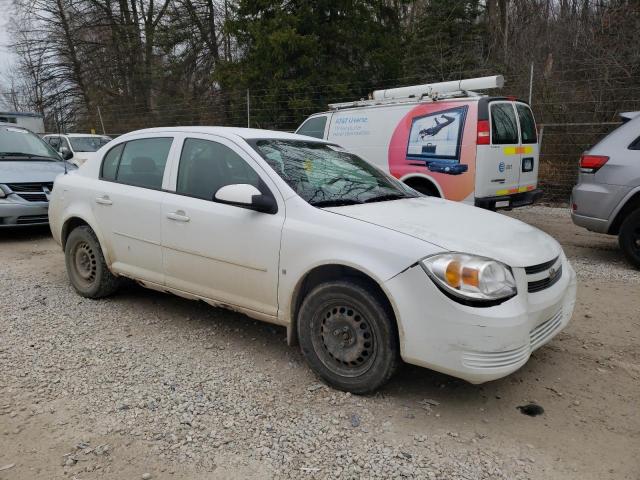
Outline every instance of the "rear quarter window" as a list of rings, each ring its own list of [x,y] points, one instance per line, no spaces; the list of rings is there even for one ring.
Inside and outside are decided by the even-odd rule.
[[[101,172],[101,178],[105,180],[114,181],[116,177],[117,169],[121,154],[125,144],[120,144],[111,149],[105,156],[102,163]]]
[[[629,145],[628,149],[631,150],[640,150],[640,137],[638,137]]]

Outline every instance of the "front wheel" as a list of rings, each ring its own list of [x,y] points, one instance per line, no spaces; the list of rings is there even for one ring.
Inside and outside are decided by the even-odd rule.
[[[634,267],[640,268],[640,209],[639,209],[629,215],[622,224],[619,234],[619,243],[622,250],[626,257]]]
[[[65,262],[68,275],[74,289],[82,296],[95,299],[104,297],[113,294],[119,286],[119,278],[113,275],[107,266],[98,240],[91,228],[87,226],[79,226],[70,233],[65,244]]]
[[[302,351],[310,367],[329,384],[336,388],[358,394],[364,394],[375,390],[389,380],[395,371],[399,362],[399,352],[397,335],[394,326],[392,313],[376,292],[364,285],[349,281],[336,281],[319,285],[308,294],[301,305],[298,317],[298,335]]]

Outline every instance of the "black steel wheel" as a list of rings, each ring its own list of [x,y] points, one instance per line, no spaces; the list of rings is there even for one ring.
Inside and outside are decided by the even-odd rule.
[[[398,364],[398,343],[393,316],[385,302],[374,292],[365,285],[348,281],[337,281],[323,284],[313,289],[303,301],[298,317],[298,335],[303,353],[311,368],[329,384],[339,389],[356,393],[366,393],[376,389],[387,381],[393,374]]]
[[[627,217],[622,224],[619,234],[619,243],[622,250],[626,257],[635,267],[640,268],[640,210],[636,210]]]
[[[93,231],[87,226],[79,226],[70,233],[65,244],[65,262],[68,275],[74,289],[82,296],[90,298],[99,298],[107,296],[115,292],[119,285],[119,279],[111,273],[107,266],[99,243]]]

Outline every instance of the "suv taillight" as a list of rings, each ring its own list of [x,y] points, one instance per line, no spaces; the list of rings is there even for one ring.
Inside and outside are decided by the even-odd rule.
[[[600,168],[606,164],[609,159],[609,156],[593,155],[588,155],[586,154],[581,156],[580,163],[580,168],[581,172],[586,173],[596,173]]]
[[[490,145],[490,125],[488,120],[478,120],[477,127],[477,145]]]

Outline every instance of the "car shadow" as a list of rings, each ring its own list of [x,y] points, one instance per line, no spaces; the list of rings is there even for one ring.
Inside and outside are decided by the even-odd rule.
[[[212,306],[204,302],[195,301],[147,289],[133,282],[127,282],[125,287],[112,299],[131,304],[132,308],[138,308],[144,303],[163,313],[155,318],[165,327],[186,333],[195,329],[203,334],[195,348],[208,348],[207,339],[225,343],[238,351],[243,351],[251,358],[283,368],[282,361],[292,363],[300,375],[291,376],[288,380],[290,389],[304,388],[313,375],[306,364],[298,346],[288,346],[286,342],[286,331],[284,327],[254,320],[243,314]],[[421,367],[402,363],[392,380],[376,392],[364,397],[373,400],[383,398],[397,402],[416,405],[423,399],[433,399],[446,405],[450,409],[475,409],[486,406],[504,397],[509,398],[518,392],[523,394],[520,384],[535,381],[545,367],[545,360],[536,351],[525,367],[507,377],[478,385]]]
[[[51,231],[48,225],[40,225],[38,226],[26,226],[11,228],[4,228],[0,229],[0,244],[12,242],[31,241],[35,241],[49,238],[52,236]]]

